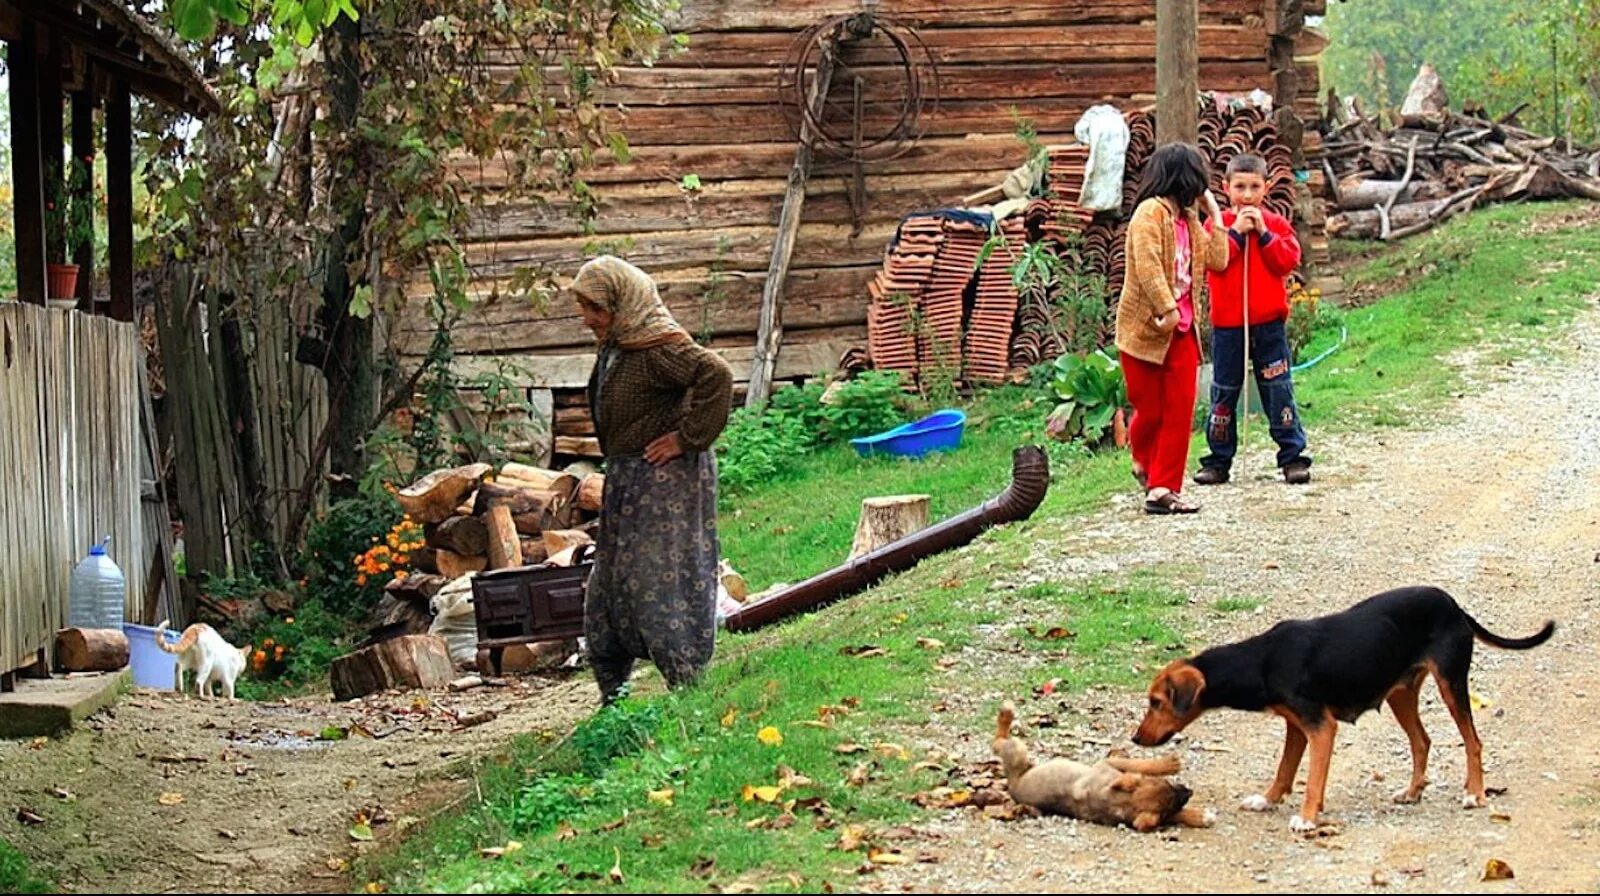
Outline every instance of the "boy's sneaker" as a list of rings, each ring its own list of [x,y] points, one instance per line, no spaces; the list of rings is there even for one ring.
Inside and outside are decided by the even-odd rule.
[[[1287,484],[1305,484],[1311,482],[1310,464],[1304,461],[1297,461],[1284,466],[1282,473]]]
[[[1214,485],[1226,483],[1231,478],[1228,470],[1215,467],[1203,466],[1193,475],[1193,482],[1200,485]]]

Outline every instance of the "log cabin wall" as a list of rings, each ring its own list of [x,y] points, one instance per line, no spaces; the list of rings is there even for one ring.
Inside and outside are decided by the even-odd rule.
[[[596,233],[586,236],[563,208],[502,207],[467,234],[467,254],[485,296],[521,265],[548,265],[566,282],[582,261],[600,251],[615,251],[655,275],[670,309],[687,329],[725,354],[741,383],[748,378],[765,275],[795,144],[780,98],[780,72],[800,32],[830,17],[860,11],[858,0],[750,3],[745,0],[685,0],[670,26],[687,37],[687,49],[647,67],[624,68],[605,94],[606,105],[633,149],[627,164],[604,163],[585,174],[600,198]],[[1017,120],[1030,121],[1043,143],[1062,142],[1087,107],[1106,101],[1124,109],[1154,102],[1155,0],[881,0],[876,12],[914,28],[937,64],[939,105],[926,114],[923,138],[899,158],[866,164],[868,203],[859,233],[853,231],[849,164],[820,159],[811,176],[782,309],[784,337],[776,379],[793,379],[832,370],[842,351],[865,343],[866,288],[901,217],[911,212],[961,203],[961,197],[995,185],[1026,157]],[[1324,0],[1200,0],[1201,90],[1235,93],[1262,87],[1307,120],[1315,120],[1318,89],[1316,61],[1298,54],[1304,14],[1321,14]],[[542,316],[521,302],[479,303],[452,332],[459,370],[481,371],[498,356],[514,356],[529,388],[564,390],[582,386],[592,359],[590,336],[564,297]],[[879,50],[844,60],[867,79],[863,126],[870,137],[897,104],[880,101],[898,76]],[[399,321],[400,351],[414,359],[426,352],[430,326],[420,317]],[[835,76],[830,97],[849,116],[853,78]],[[492,186],[501,171],[473,161],[474,175]],[[679,182],[691,173],[702,188],[685,192]],[[1306,42],[1321,50],[1320,36],[1306,29]]]

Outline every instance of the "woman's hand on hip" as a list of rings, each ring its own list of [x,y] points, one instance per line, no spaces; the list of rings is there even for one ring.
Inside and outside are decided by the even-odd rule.
[[[653,465],[661,465],[682,456],[684,452],[677,431],[664,434],[651,442],[644,449],[644,458]]]

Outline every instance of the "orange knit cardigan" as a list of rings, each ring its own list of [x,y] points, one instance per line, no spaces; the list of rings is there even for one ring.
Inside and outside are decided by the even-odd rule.
[[[1140,203],[1128,224],[1125,253],[1125,278],[1116,313],[1115,344],[1120,351],[1157,365],[1164,361],[1174,330],[1161,332],[1155,320],[1176,307],[1176,235],[1173,221],[1178,211],[1174,202],[1165,198],[1150,198]],[[1191,246],[1192,286],[1196,325],[1205,318],[1205,270],[1225,271],[1229,260],[1229,241],[1225,233],[1209,234],[1200,224],[1196,210],[1186,208]]]

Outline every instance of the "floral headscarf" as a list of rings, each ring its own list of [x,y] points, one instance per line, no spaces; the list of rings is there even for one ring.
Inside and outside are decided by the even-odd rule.
[[[637,267],[615,256],[603,255],[586,262],[578,271],[571,288],[577,296],[612,313],[613,320],[605,341],[625,350],[636,350],[671,343],[692,341],[690,336],[675,320],[664,304],[652,279]]]

